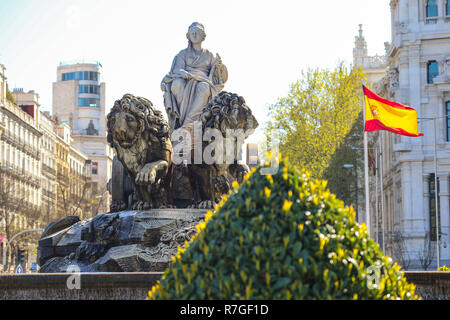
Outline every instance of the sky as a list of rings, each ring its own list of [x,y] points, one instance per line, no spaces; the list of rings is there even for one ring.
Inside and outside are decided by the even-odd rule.
[[[0,63],[5,65],[10,89],[22,87],[25,91],[34,90],[39,94],[42,110],[52,110],[52,84],[56,79],[56,69],[61,61],[86,60],[99,61],[103,67],[103,80],[106,84],[106,111],[126,93],[143,96],[151,100],[158,109],[164,110],[160,81],[170,69],[174,56],[187,46],[186,32],[189,25],[195,21],[203,23],[207,35],[202,47],[220,55],[228,70],[229,77],[224,90],[242,95],[255,115],[262,129],[268,118],[268,107],[280,97],[287,95],[290,84],[300,78],[301,71],[309,67],[332,68],[341,60],[351,64],[355,37],[358,33],[358,24],[363,24],[364,36],[368,44],[369,55],[384,54],[384,41],[391,41],[390,9],[388,0],[324,0],[318,1],[296,0],[229,0],[225,1],[207,0],[175,0],[165,1],[143,0],[0,0]],[[258,140],[263,130],[258,130],[254,139]]]

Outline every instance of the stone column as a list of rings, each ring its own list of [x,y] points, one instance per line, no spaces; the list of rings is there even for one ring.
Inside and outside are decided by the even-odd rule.
[[[438,23],[444,23],[445,17],[445,0],[437,0],[438,12]]]
[[[448,248],[449,244],[450,228],[450,182],[449,180],[450,176],[447,174],[438,175],[440,184],[440,194],[439,192],[440,200],[440,219],[439,223],[442,234],[441,239],[441,265],[447,263],[450,258],[449,250]]]
[[[398,7],[399,5],[399,22],[402,23],[408,24],[409,20],[408,1],[409,0],[399,0]]]

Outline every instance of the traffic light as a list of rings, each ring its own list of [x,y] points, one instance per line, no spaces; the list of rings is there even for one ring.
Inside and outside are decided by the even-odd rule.
[[[17,264],[21,264],[25,262],[25,250],[23,249],[18,248],[17,253]]]

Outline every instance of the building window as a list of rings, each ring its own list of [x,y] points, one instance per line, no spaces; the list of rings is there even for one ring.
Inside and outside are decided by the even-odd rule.
[[[446,11],[446,16],[449,16],[450,14],[450,1],[448,0],[446,2],[446,9],[445,13]]]
[[[91,85],[80,85],[79,88],[79,93],[85,93],[98,94],[99,92],[99,86]]]
[[[439,74],[439,70],[438,63],[435,61],[429,61],[427,65],[427,83],[429,84],[433,84],[433,79]]]
[[[436,209],[435,186],[435,176],[433,172],[431,175],[430,173],[429,184],[429,207],[430,229],[430,237],[431,241],[436,241],[437,237],[436,236]],[[439,178],[437,179],[438,185],[438,206],[439,208],[440,196],[439,197],[440,190],[440,183]],[[439,212],[438,218],[439,222],[439,234],[441,234],[440,216],[440,209]]]
[[[81,71],[79,72],[63,73],[62,76],[62,81],[79,80],[87,80],[98,81],[99,77],[99,73],[98,72],[84,71],[85,72]]]
[[[98,174],[98,162],[92,162],[92,174]]]
[[[436,0],[427,0],[426,3],[426,9],[425,7],[426,15],[426,23],[429,24],[436,24],[437,22],[438,10]]]
[[[433,17],[437,17],[438,13],[437,5],[436,0],[428,0],[426,4],[426,17],[428,18]]]
[[[85,107],[100,107],[100,101],[99,99],[91,98],[79,98],[78,101],[78,106]]]

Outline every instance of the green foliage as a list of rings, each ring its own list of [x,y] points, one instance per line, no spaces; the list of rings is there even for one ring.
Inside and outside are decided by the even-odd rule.
[[[357,194],[361,193],[364,187],[362,176],[364,167],[363,152],[363,132],[364,128],[363,113],[360,112],[351,129],[342,142],[340,146],[335,152],[330,161],[329,165],[324,171],[322,178],[328,181],[328,186],[331,192],[346,204],[355,204],[356,200],[355,189]],[[344,168],[344,164],[352,164],[356,166],[356,172],[354,168]],[[372,170],[368,173],[373,174]]]
[[[414,292],[414,285],[407,283],[398,265],[382,253],[378,245],[369,238],[365,225],[359,225],[355,220],[353,208],[347,207],[326,189],[326,181],[312,180],[306,170],[300,172],[288,166],[286,159],[280,166],[277,175],[262,175],[260,167],[245,178],[241,186],[234,185],[234,191],[218,205],[216,213],[208,212],[206,219],[197,226],[198,234],[177,253],[170,268],[165,271],[161,280],[149,293],[149,299],[418,299]]]
[[[278,99],[277,103],[270,107],[271,119],[266,129],[266,134],[269,142],[274,129],[278,129],[280,133],[280,152],[289,157],[292,163],[306,169],[316,178],[321,178],[324,171],[329,165],[333,155],[339,147],[350,130],[362,109],[362,81],[365,76],[360,68],[348,70],[342,61],[334,70],[312,69],[302,72],[302,78],[291,85],[288,96]]]
[[[445,265],[443,266],[441,266],[441,267],[436,270],[438,271],[450,271],[450,268]]]
[[[12,103],[15,104],[15,102],[14,98],[12,94],[9,90],[8,88],[6,91],[6,99]]]

